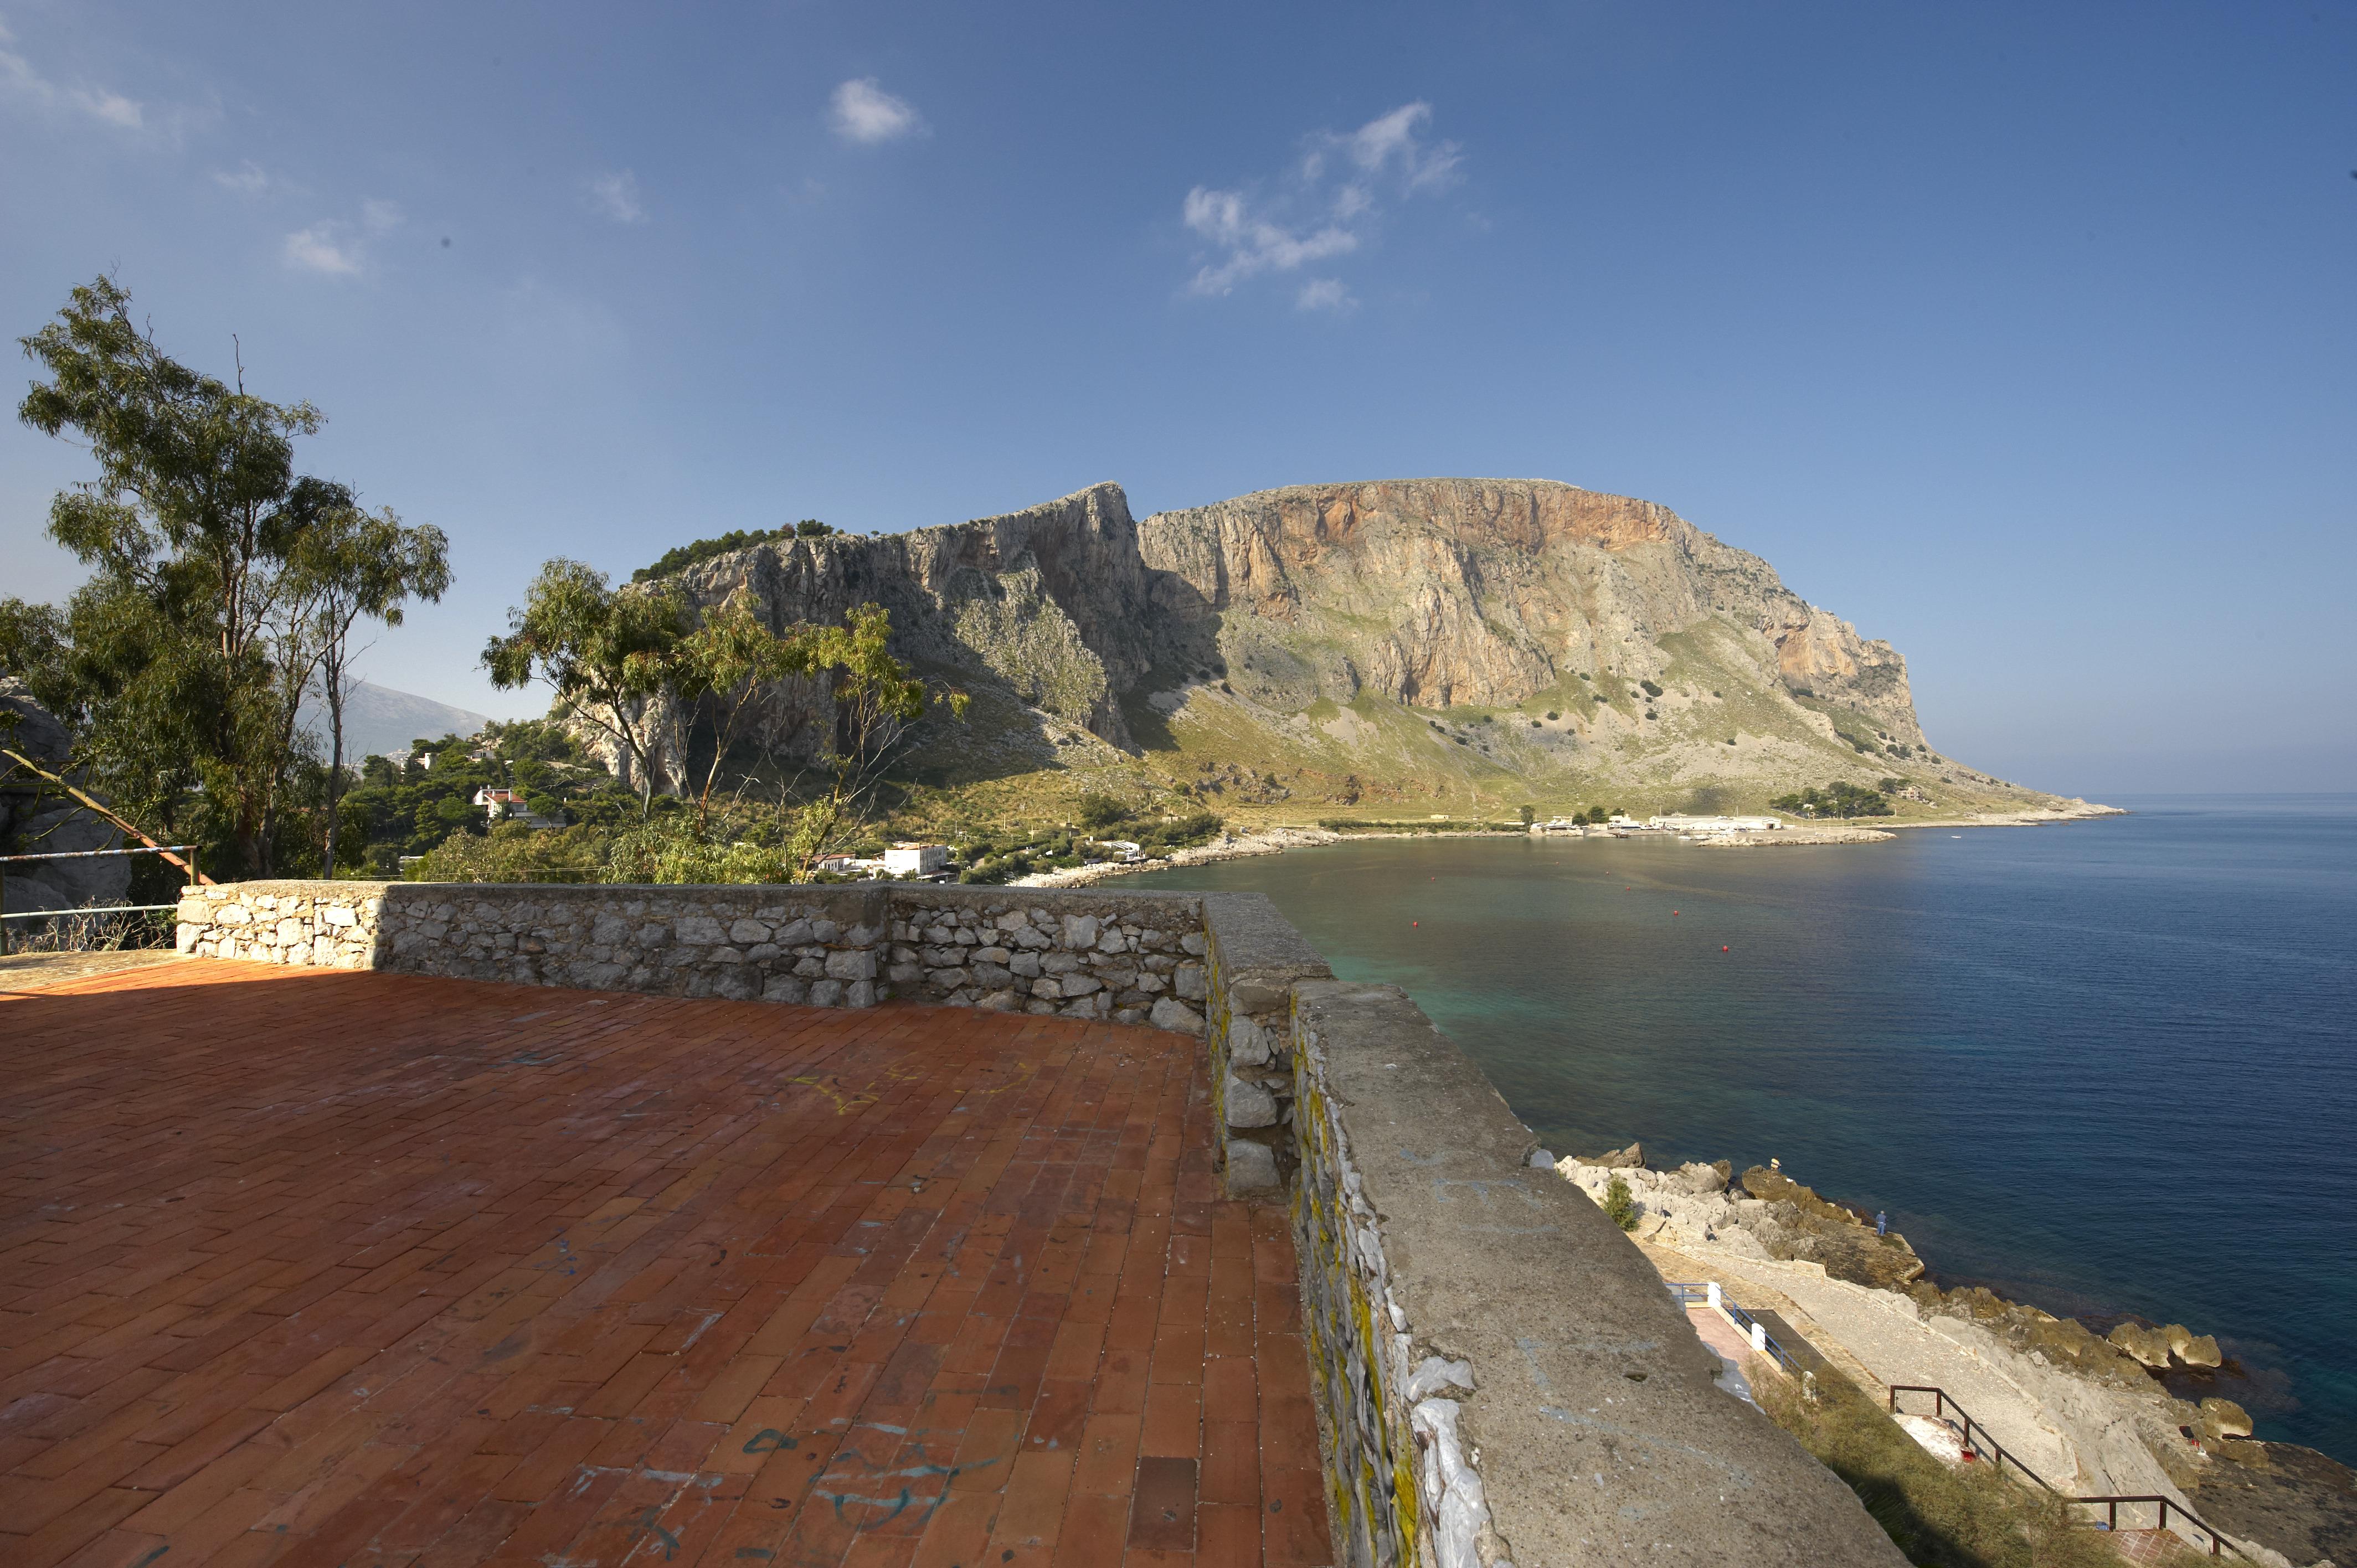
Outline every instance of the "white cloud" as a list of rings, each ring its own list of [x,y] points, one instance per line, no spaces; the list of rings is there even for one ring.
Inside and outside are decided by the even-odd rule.
[[[284,258],[290,266],[328,275],[355,275],[362,270],[362,256],[359,244],[349,237],[350,226],[331,220],[287,235],[284,242]]]
[[[928,132],[929,127],[912,104],[882,90],[874,77],[845,81],[835,89],[831,100],[831,127],[836,134],[857,144],[875,145]]]
[[[273,176],[251,160],[243,160],[236,171],[213,170],[210,177],[222,188],[247,199],[257,199],[285,185],[284,180]]]
[[[140,102],[110,90],[62,85],[44,78],[24,56],[5,47],[0,47],[0,95],[23,102],[44,115],[84,115],[122,129],[142,130],[145,117]],[[0,46],[16,41],[4,25],[0,25]]]
[[[1324,130],[1310,135],[1290,175],[1270,185],[1227,191],[1199,186],[1189,190],[1182,208],[1182,220],[1216,253],[1201,262],[1188,289],[1198,295],[1226,295],[1243,281],[1265,273],[1288,273],[1357,251],[1371,236],[1388,198],[1405,199],[1435,193],[1456,182],[1462,155],[1455,143],[1428,141],[1429,104],[1418,102],[1404,105],[1348,134]],[[1323,276],[1304,284],[1296,299],[1300,309],[1348,310],[1357,303],[1341,279]]]
[[[1312,279],[1304,285],[1297,298],[1297,308],[1306,311],[1323,309],[1344,313],[1358,304],[1341,280],[1334,278]]]
[[[593,210],[616,222],[628,225],[644,223],[648,219],[640,197],[639,184],[633,171],[626,169],[617,172],[595,177],[587,182],[588,200]]]
[[[328,276],[354,276],[370,270],[370,240],[391,232],[405,223],[405,215],[397,202],[382,199],[368,199],[361,203],[359,220],[325,220],[285,236],[281,252],[287,266]]]

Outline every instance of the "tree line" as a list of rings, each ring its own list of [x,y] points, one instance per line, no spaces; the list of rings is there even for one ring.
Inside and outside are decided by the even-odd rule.
[[[367,865],[370,845],[399,854],[438,826],[460,832],[481,825],[470,795],[462,807],[451,773],[427,787],[419,766],[371,758],[351,800],[343,715],[370,628],[399,626],[407,607],[438,600],[452,582],[445,534],[363,504],[351,485],[297,472],[296,443],[325,424],[310,403],[275,403],[246,391],[242,361],[228,382],[166,355],[119,282],[101,275],[20,346],[44,372],[18,406],[23,424],[87,448],[98,472],[53,499],[47,532],[91,574],[62,607],[0,598],[0,671],[16,673],[75,737],[75,768],[125,816],[158,838],[199,843],[224,875],[270,877]],[[889,615],[878,605],[859,606],[843,625],[772,627],[748,594],[700,614],[661,577],[618,586],[582,562],[550,560],[481,657],[496,686],[547,688],[559,729],[599,741],[636,793],[640,862],[673,854],[649,837],[760,842],[759,863],[779,878],[803,879],[865,825],[885,768],[914,723],[937,707],[963,716],[965,695],[922,682],[888,653]],[[796,681],[810,698],[819,738],[790,769],[771,756],[767,799],[748,808],[744,778],[724,789],[724,764],[757,727],[771,693]],[[490,740],[485,781],[582,764],[552,757],[545,735],[519,730]],[[576,778],[566,791],[568,816],[614,817]],[[325,756],[298,717],[313,696],[327,713]],[[724,538],[673,553],[692,561],[718,552]],[[0,753],[0,780],[29,765]],[[813,519],[792,531],[808,536],[832,532]],[[658,794],[682,802],[658,813]]]

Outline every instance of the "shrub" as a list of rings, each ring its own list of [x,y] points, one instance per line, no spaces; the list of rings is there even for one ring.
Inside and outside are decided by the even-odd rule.
[[[1814,1371],[1817,1398],[1813,1402],[1787,1377],[1755,1358],[1746,1370],[1760,1408],[1855,1492],[1873,1518],[1911,1563],[1949,1568],[2119,1568],[2122,1559],[2101,1533],[2073,1525],[2065,1504],[1984,1463],[1953,1470],[1927,1453],[1873,1401],[1830,1367]]]
[[[1616,1174],[1609,1180],[1601,1207],[1608,1217],[1625,1231],[1633,1230],[1638,1219],[1631,1192],[1623,1177]]]
[[[1079,802],[1078,812],[1081,824],[1092,830],[1107,828],[1128,819],[1132,813],[1122,802],[1109,795],[1098,792],[1082,794]]]
[[[1639,684],[1648,697],[1656,698],[1663,694],[1663,688],[1650,680],[1641,680]]]
[[[1559,711],[1550,710],[1545,714],[1546,720],[1550,722],[1557,721],[1560,716]]]

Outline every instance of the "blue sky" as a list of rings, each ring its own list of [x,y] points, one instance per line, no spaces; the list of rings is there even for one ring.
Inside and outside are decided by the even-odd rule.
[[[816,516],[855,530],[897,530],[990,514],[1114,478],[1140,514],[1286,483],[1430,474],[1545,477],[1655,499],[1774,564],[1793,588],[1906,652],[1934,742],[1984,768],[2062,791],[2348,788],[2356,757],[2357,5],[2330,4],[1005,7],[795,4],[725,7],[180,5],[0,1],[0,326],[28,333],[95,272],[115,270],[178,357],[226,372],[235,332],[253,390],[328,411],[305,464],[453,537],[457,588],[373,650],[371,679],[502,715],[529,707],[487,688],[473,659],[541,560],[568,553],[622,575],[685,539]],[[62,598],[78,571],[40,536],[49,493],[87,471],[81,454],[11,424],[0,429],[0,593]]]

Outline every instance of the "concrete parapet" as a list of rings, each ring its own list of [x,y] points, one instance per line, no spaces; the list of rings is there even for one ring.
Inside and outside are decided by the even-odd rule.
[[[1703,1348],[1642,1256],[1581,1192],[1526,1161],[1538,1144],[1478,1069],[1396,988],[1306,979],[1293,986],[1295,1219],[1318,1398],[1333,1442],[1338,1556],[1356,1564],[1621,1563],[1762,1565],[1899,1564],[1905,1561],[1846,1487],[1758,1411],[1717,1385],[1718,1360]]]

